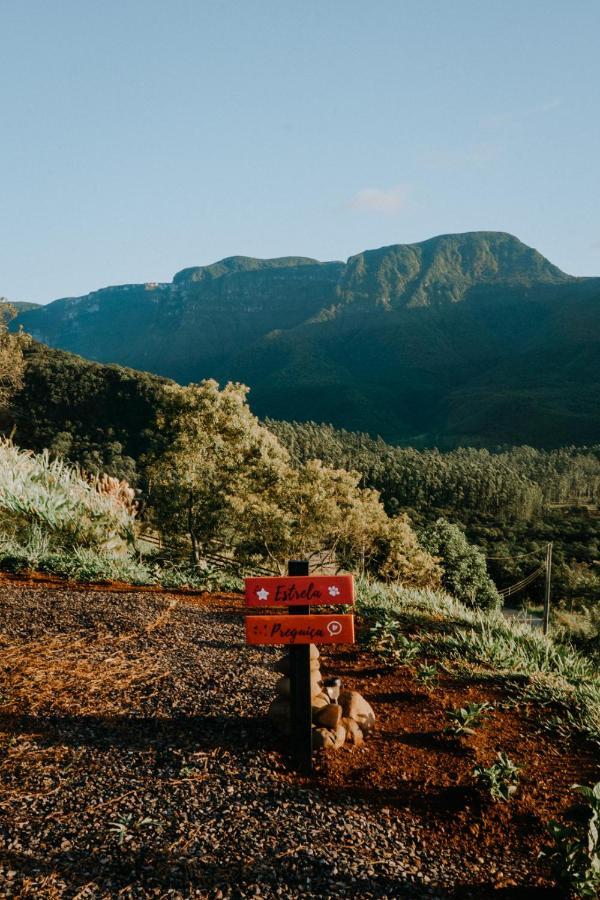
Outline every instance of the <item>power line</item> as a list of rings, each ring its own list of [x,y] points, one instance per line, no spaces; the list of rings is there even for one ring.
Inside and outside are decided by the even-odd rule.
[[[517,583],[506,588],[499,590],[499,593],[501,597],[505,598],[523,589],[535,580],[542,574],[545,572],[546,566],[543,564]]]
[[[539,549],[529,552],[530,553],[519,554],[512,556],[486,556],[485,558],[488,560],[511,560],[524,558],[534,556],[539,556],[543,551]]]

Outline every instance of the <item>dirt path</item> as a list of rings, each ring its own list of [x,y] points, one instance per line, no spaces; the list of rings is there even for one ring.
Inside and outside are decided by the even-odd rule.
[[[499,867],[498,850],[472,833],[464,845],[449,841],[443,856],[431,841],[431,810],[415,815],[395,802],[398,774],[388,769],[389,793],[382,775],[373,776],[375,802],[368,797],[369,767],[376,766],[372,749],[345,751],[342,763],[326,760],[313,782],[297,778],[288,771],[284,747],[271,733],[264,718],[276,677],[266,666],[276,651],[244,647],[241,604],[232,597],[195,598],[151,593],[56,590],[4,582],[0,586],[0,895],[4,897],[63,898],[387,897],[484,898],[552,897],[535,865],[535,852],[524,842]],[[352,679],[352,663],[342,663]],[[381,734],[377,745],[385,759]]]

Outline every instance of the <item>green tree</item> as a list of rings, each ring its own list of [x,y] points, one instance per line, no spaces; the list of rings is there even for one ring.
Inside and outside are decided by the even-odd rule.
[[[439,584],[439,570],[434,560],[420,545],[406,518],[389,519],[376,491],[359,488],[360,475],[341,469],[329,469],[315,459],[293,468],[287,452],[269,430],[260,425],[246,404],[246,387],[230,383],[221,390],[214,380],[186,387],[166,386],[165,400],[157,420],[156,451],[147,468],[150,501],[159,527],[168,534],[189,534],[194,562],[201,562],[203,548],[216,539],[240,560],[260,559],[282,573],[289,558],[307,558],[317,564],[334,563],[341,567],[377,574],[412,585]]]
[[[6,410],[12,397],[21,385],[24,371],[23,348],[26,338],[22,333],[11,334],[8,329],[8,322],[16,315],[16,311],[4,298],[0,298],[0,415]]]
[[[479,549],[469,544],[464,534],[458,526],[440,517],[434,524],[422,530],[420,537],[422,545],[434,556],[440,558],[443,570],[442,583],[446,590],[460,600],[472,606],[487,609],[499,607],[501,601],[497,590],[487,571],[485,557]]]
[[[340,568],[372,574],[387,580],[399,580],[410,586],[439,585],[440,571],[432,557],[422,548],[406,517],[389,519],[376,491],[359,487],[360,476],[356,473],[325,467],[319,460],[310,460],[298,468],[287,466],[281,470],[277,479],[264,494],[238,498],[241,527],[245,521],[252,524],[248,534],[248,552],[268,557],[279,571],[283,571],[289,558],[307,558],[321,565],[334,563]]]
[[[272,434],[262,427],[246,405],[247,388],[238,384],[227,384],[222,391],[214,380],[182,387],[167,385],[163,405],[157,417],[157,445],[147,468],[149,496],[159,526],[164,532],[187,533],[191,540],[193,560],[197,563],[201,560],[203,546],[216,539],[233,548],[240,542],[239,523],[239,498],[263,493],[275,482],[287,464],[287,453]]]

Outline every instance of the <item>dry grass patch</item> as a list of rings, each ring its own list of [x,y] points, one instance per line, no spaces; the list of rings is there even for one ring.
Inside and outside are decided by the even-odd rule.
[[[140,638],[167,622],[175,601],[141,632],[132,632],[119,636],[109,632],[93,634],[62,634],[26,643],[12,641],[0,634],[0,712],[21,715],[60,714],[69,716],[90,714],[108,716],[131,711],[131,694],[141,687],[153,686],[156,690],[160,681],[166,674],[158,665],[155,652],[139,646]]]

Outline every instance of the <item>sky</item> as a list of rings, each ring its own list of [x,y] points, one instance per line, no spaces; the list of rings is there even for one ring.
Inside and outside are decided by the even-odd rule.
[[[0,294],[12,300],[44,302],[116,284],[171,280],[177,270],[234,255],[269,257],[292,255],[339,260],[371,247],[424,240],[437,234],[478,230],[510,231],[570,274],[600,276],[600,2],[591,0],[224,0],[0,0]]]

